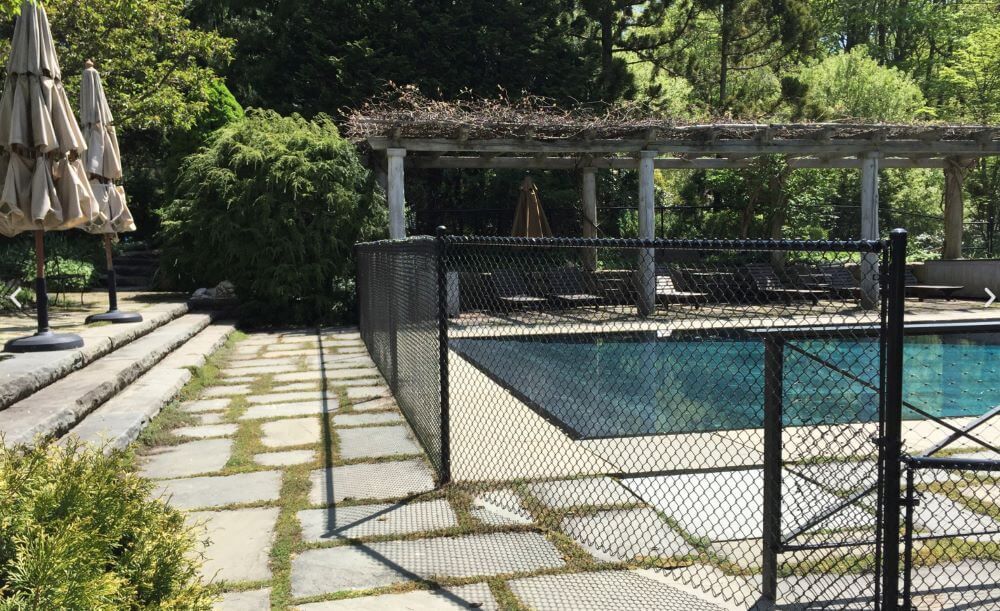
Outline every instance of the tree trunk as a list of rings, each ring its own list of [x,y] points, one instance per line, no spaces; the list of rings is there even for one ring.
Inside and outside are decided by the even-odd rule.
[[[730,48],[732,37],[732,4],[730,0],[726,0],[722,4],[721,26],[720,57],[719,96],[719,110],[725,110],[727,106],[728,89],[728,74],[730,55]]]

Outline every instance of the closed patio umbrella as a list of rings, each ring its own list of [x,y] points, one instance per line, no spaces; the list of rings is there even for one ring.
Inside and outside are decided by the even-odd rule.
[[[43,8],[35,2],[24,0],[16,23],[3,95],[0,101],[0,178],[3,182],[0,192],[0,234],[10,237],[26,231],[34,232],[36,259],[36,290],[38,331],[35,335],[9,341],[4,349],[13,352],[33,352],[69,349],[83,346],[83,340],[75,334],[53,334],[49,328],[44,259],[44,232],[55,230],[65,230],[101,220],[81,158],[86,149],[85,140],[66,96],[47,18]]]
[[[88,317],[87,322],[133,323],[142,321],[142,315],[135,313],[118,311],[116,277],[113,261],[112,242],[118,233],[135,231],[136,227],[126,203],[124,190],[114,183],[122,177],[119,147],[112,114],[103,89],[100,76],[92,61],[87,60],[81,83],[80,116],[87,148],[84,158],[84,166],[90,179],[90,185],[98,203],[101,214],[95,217],[94,221],[81,227],[88,232],[103,235],[107,266],[107,277],[109,296],[109,308],[107,312]]]
[[[526,176],[522,183],[512,232],[512,237],[551,237],[552,233],[546,216],[542,208],[538,195],[538,190],[530,176]]]

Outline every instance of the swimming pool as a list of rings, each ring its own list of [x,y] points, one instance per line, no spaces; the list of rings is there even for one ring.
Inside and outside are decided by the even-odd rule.
[[[449,340],[452,348],[495,381],[574,438],[600,438],[761,428],[763,416],[763,342],[743,336],[694,337],[677,334],[666,338],[645,332],[628,334],[459,338]],[[879,349],[876,339],[837,339],[789,339],[784,352],[783,422],[787,426],[800,426],[870,422],[878,420],[878,396],[871,386],[878,386]],[[937,417],[977,416],[1000,404],[1000,333],[949,333],[907,337],[904,350],[904,400]],[[923,417],[905,408],[904,419]]]

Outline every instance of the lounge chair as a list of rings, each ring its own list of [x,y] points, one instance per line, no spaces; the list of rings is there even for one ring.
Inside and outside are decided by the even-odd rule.
[[[548,270],[545,275],[548,289],[546,296],[553,302],[560,306],[570,308],[577,307],[598,306],[606,300],[589,287],[584,274],[579,268],[571,267]]]
[[[836,297],[843,299],[861,299],[861,288],[851,271],[842,265],[817,265],[799,269],[798,276],[799,282],[803,288],[820,290],[825,291]]]
[[[777,297],[790,303],[793,298],[808,299],[815,305],[819,303],[819,297],[827,293],[824,289],[803,288],[799,287],[787,289],[769,264],[750,264],[743,267],[750,286],[751,290],[760,296],[767,298]]]
[[[675,282],[673,272],[669,270],[658,270],[656,278],[656,294],[657,302],[668,308],[670,304],[685,304],[689,303],[694,304],[696,308],[701,306],[700,304],[708,301],[708,294],[703,292],[699,292],[679,290]]]
[[[491,274],[493,287],[498,301],[511,309],[531,307],[540,307],[546,303],[546,299],[529,290],[524,274],[513,270],[498,270]]]
[[[916,277],[910,269],[906,269],[905,286],[907,292],[918,298],[922,303],[926,298],[939,294],[947,301],[952,300],[954,293],[965,288],[964,286],[954,285],[934,285],[922,284]]]

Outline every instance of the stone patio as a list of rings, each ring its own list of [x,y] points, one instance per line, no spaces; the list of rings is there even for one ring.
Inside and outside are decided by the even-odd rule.
[[[711,540],[713,558],[728,559],[753,574],[760,549],[760,470],[752,468],[716,473],[595,477],[615,471],[601,444],[576,445],[531,411],[525,413],[509,395],[464,415],[482,415],[486,424],[500,425],[500,418],[524,417],[524,439],[485,438],[477,453],[490,452],[491,470],[508,464],[521,481],[462,483],[442,488],[417,439],[352,329],[252,334],[232,348],[219,365],[224,376],[178,410],[192,419],[175,428],[170,443],[141,451],[141,470],[172,505],[190,511],[187,520],[208,537],[203,574],[223,592],[216,610],[299,609],[306,611],[485,609],[527,608],[548,611],[655,609],[693,611],[746,608],[745,601],[759,590],[759,577],[734,575],[705,562],[704,541]],[[800,468],[795,490],[820,506],[836,503],[839,494],[870,483],[863,463],[831,463]],[[798,577],[781,582],[786,595],[823,587],[820,582]],[[548,464],[527,464],[517,453],[522,449],[560,458]],[[955,502],[936,496],[918,518],[933,527],[931,512]],[[807,508],[789,507],[786,529],[809,516]],[[873,516],[862,511],[848,513],[851,524],[870,525]],[[808,480],[836,480],[834,490],[823,490]],[[566,480],[568,467],[591,476]],[[474,397],[458,395],[456,406],[467,407]],[[844,591],[862,597],[864,588],[851,588],[844,579]],[[456,446],[453,460],[470,459]],[[662,569],[642,568],[653,559]],[[234,377],[253,380],[229,386]],[[469,443],[469,429],[456,433]],[[460,375],[479,375],[458,366]],[[970,521],[990,518],[962,514]],[[479,396],[490,402],[500,394]]]

